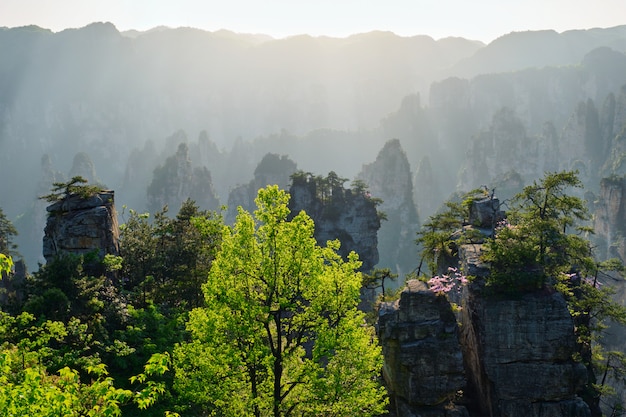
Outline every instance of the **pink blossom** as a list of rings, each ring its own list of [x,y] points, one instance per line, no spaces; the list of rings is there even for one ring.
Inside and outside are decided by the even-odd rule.
[[[453,276],[444,274],[440,276],[435,276],[427,281],[432,291],[438,294],[445,294],[456,288],[458,292],[460,289],[460,285],[466,284],[468,281],[466,277],[459,272],[456,268],[451,267],[447,270],[454,272]]]

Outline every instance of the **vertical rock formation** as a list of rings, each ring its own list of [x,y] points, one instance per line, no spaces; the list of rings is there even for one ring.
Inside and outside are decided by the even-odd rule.
[[[599,255],[601,259],[615,257],[619,258],[622,262],[626,261],[626,177],[613,177],[602,179],[600,183],[600,190],[593,217],[594,221],[593,225],[598,245]]]
[[[72,166],[69,173],[69,178],[71,178],[79,176],[85,179],[90,183],[95,184],[98,182],[97,179],[95,166],[93,162],[87,153],[83,152],[78,152],[74,157],[73,161]]]
[[[444,196],[441,190],[438,177],[434,172],[431,165],[430,158],[427,156],[421,159],[414,177],[414,191],[413,195],[414,201],[418,214],[418,218],[423,220],[428,218],[436,212],[444,200]]]
[[[574,329],[574,323],[565,300],[561,294],[549,288],[534,292],[520,294],[515,297],[490,293],[483,288],[484,277],[489,274],[488,266],[480,260],[482,244],[467,244],[459,247],[459,264],[464,273],[475,277],[473,282],[463,287],[460,293],[450,293],[455,302],[461,306],[457,315],[460,323],[460,339],[465,364],[469,377],[468,392],[480,415],[515,417],[584,417],[590,415],[589,407],[577,394],[587,382],[587,370],[583,364],[572,359],[578,351]],[[503,213],[499,211],[499,200],[494,198],[474,202],[470,210],[470,217],[478,230],[490,230]]]
[[[410,281],[397,302],[383,304],[379,312],[378,331],[384,354],[384,377],[389,388],[396,416],[459,416],[466,409],[453,406],[456,400],[462,400],[471,415],[494,417],[590,417],[590,407],[577,395],[587,383],[587,368],[573,359],[579,351],[574,330],[574,323],[563,295],[549,288],[510,296],[486,291],[483,280],[489,273],[489,267],[480,260],[482,244],[460,245],[458,262],[461,271],[474,277],[470,283],[448,292],[446,296],[458,305],[455,318],[446,297],[436,295],[421,283]],[[487,233],[500,216],[498,200],[494,198],[475,202],[471,210],[472,227]],[[462,389],[463,397],[454,397]],[[462,375],[467,374],[467,385]]]
[[[83,255],[95,252],[100,260],[107,254],[119,255],[119,232],[113,191],[102,191],[88,198],[75,194],[68,195],[47,207],[48,217],[43,240],[43,255],[47,262],[51,262],[56,256],[67,254]]]
[[[40,244],[44,235],[43,233],[46,223],[46,202],[38,198],[34,198],[29,208],[16,220],[15,224],[20,233],[16,238],[16,242],[27,265],[31,270],[36,270],[39,263],[43,263],[45,260],[42,256]],[[66,181],[66,176],[55,168],[50,156],[46,154],[41,157],[39,180],[35,192],[36,196],[42,196],[48,194],[53,187],[53,183],[60,183]]]
[[[467,157],[462,164],[459,188],[469,190],[482,185],[494,186],[507,172],[513,171],[528,182],[536,179],[542,173],[548,171],[577,170],[583,184],[595,184],[602,169],[609,170],[608,166],[619,164],[624,158],[619,141],[611,141],[609,132],[613,130],[613,126],[607,126],[617,116],[600,114],[593,100],[589,99],[580,102],[564,123],[562,131],[558,133],[553,123],[546,120],[541,131],[533,135],[527,135],[527,128],[518,114],[509,108],[503,108],[494,114],[492,122],[489,128],[478,133],[469,140]],[[607,158],[610,153],[610,146],[612,146],[612,161],[607,165]],[[610,102],[602,109],[608,111],[617,106],[610,106]]]
[[[466,383],[456,321],[450,305],[445,296],[439,296],[428,289],[424,283],[412,279],[402,292],[399,300],[382,304],[379,311],[378,326],[378,334],[383,350],[384,359],[383,374],[391,399],[391,412],[397,417],[408,417],[419,416],[438,417],[467,416],[467,410],[463,407],[453,405],[453,400],[464,387]]]
[[[369,190],[374,197],[382,199],[379,210],[385,213],[387,220],[382,222],[378,235],[378,241],[380,260],[379,265],[384,268],[389,268],[400,274],[404,274],[414,269],[417,249],[414,242],[416,234],[419,229],[419,221],[413,197],[412,175],[407,157],[398,139],[392,139],[385,144],[374,162],[364,165],[362,171],[357,177],[369,186]]]
[[[607,159],[603,169],[604,176],[617,175],[626,175],[626,86],[623,86],[616,98],[610,95],[605,106],[605,114],[603,114],[603,119],[604,123],[601,127],[603,131],[607,135],[610,146]]]
[[[467,286],[461,299],[460,322],[460,338],[469,379],[469,391],[480,414],[488,416],[527,417],[583,417],[590,416],[590,409],[577,394],[586,383],[587,371],[583,364],[572,359],[577,350],[573,322],[564,299],[559,293],[541,292],[527,294],[515,299],[505,299],[486,296],[477,285]]]
[[[344,258],[351,251],[357,252],[362,263],[361,271],[368,272],[379,262],[377,234],[381,224],[375,202],[367,192],[355,189],[344,189],[342,185],[331,179],[328,184],[333,183],[323,190],[318,178],[304,175],[294,176],[289,192],[291,196],[289,207],[293,216],[303,210],[315,221],[315,238],[320,245],[325,245],[328,240],[340,239],[341,245],[339,252]],[[325,181],[333,177],[332,172]]]
[[[184,142],[179,144],[175,155],[168,157],[163,165],[158,167],[154,171],[153,178],[147,190],[149,211],[155,212],[167,205],[177,211],[185,200],[190,199],[195,201],[202,210],[216,210],[219,206],[219,201],[214,191],[210,173],[206,167],[193,167],[189,155],[189,146]]]
[[[483,185],[490,185],[492,181],[510,170],[514,170],[523,175],[527,172],[543,172],[543,167],[532,166],[536,160],[530,157],[529,153],[535,151],[536,144],[527,136],[525,126],[519,117],[512,109],[504,107],[494,114],[490,128],[478,134],[471,139],[468,146],[467,157],[461,170],[460,189],[470,190]]]

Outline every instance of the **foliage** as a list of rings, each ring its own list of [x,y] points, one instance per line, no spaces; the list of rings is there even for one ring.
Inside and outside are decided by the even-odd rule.
[[[75,176],[69,181],[64,183],[62,182],[57,182],[53,183],[52,193],[39,197],[48,202],[53,203],[62,200],[62,199],[71,195],[78,195],[82,198],[89,198],[102,191],[104,187],[97,185],[85,185],[89,182],[81,176]]]
[[[390,268],[381,268],[383,269],[375,268],[371,273],[367,274],[363,274],[363,287],[371,289],[381,288],[381,294],[384,298],[386,294],[385,287],[385,280],[395,281],[399,275],[391,272]]]
[[[42,367],[34,364],[25,368],[17,377],[10,371],[14,362],[19,359],[17,350],[11,349],[5,349],[0,352],[0,407],[3,411],[3,415],[40,417],[49,416],[87,416],[94,417],[117,416],[121,415],[120,404],[132,398],[132,391],[114,388],[112,378],[106,376],[106,371],[102,367],[91,369],[97,379],[88,383],[81,383],[78,372],[66,367],[59,370],[58,375],[48,375]]]
[[[361,280],[357,255],[352,252],[345,262],[337,253],[338,241],[328,242],[326,247],[318,246],[313,236],[313,221],[303,211],[288,221],[288,195],[273,185],[259,191],[254,217],[241,209],[233,228],[224,227],[221,249],[212,265],[207,284],[202,285],[207,306],[192,310],[187,326],[192,338],[174,350],[175,387],[183,400],[196,406],[195,412],[205,415],[271,415],[332,416],[375,415],[383,413],[386,405],[385,393],[377,378],[382,364],[381,349],[376,345],[372,329],[364,325],[363,314],[357,310]]]
[[[10,273],[13,266],[13,262],[11,257],[7,256],[4,254],[0,253],[0,278],[4,275]]]
[[[174,219],[167,217],[167,208],[157,213],[152,224],[149,220],[149,215],[130,211],[130,217],[121,228],[120,241],[120,251],[123,261],[120,274],[125,290],[130,292],[131,298],[137,307],[146,307],[150,302],[170,308],[181,308],[190,309],[200,305],[203,299],[201,285],[205,281],[219,245],[221,237],[222,218],[220,214],[208,211],[203,211],[191,200],[186,200]]]
[[[311,208],[309,215],[315,219],[336,220],[344,209],[347,200],[355,196],[360,196],[365,198],[376,207],[384,202],[379,198],[372,197],[367,185],[361,180],[354,180],[351,184],[351,188],[344,188],[344,184],[349,179],[339,177],[334,171],[330,171],[327,177],[321,176],[315,176],[311,173],[301,171],[297,171],[290,176],[293,186],[304,186],[311,190],[316,202],[313,206],[318,206],[320,209]],[[387,218],[384,212],[377,210],[377,216],[379,220],[386,220]]]
[[[417,274],[421,275],[421,267],[424,260],[425,260],[432,276],[437,274],[439,267],[443,265],[447,266],[453,263],[452,259],[455,257],[459,241],[471,239],[471,232],[464,230],[463,226],[468,223],[470,209],[472,202],[481,197],[485,197],[485,189],[476,189],[462,195],[459,202],[452,200],[445,202],[443,208],[433,215],[423,224],[416,240],[421,249],[421,259]]]
[[[439,263],[447,263],[456,253],[456,245],[453,238],[454,233],[459,230],[462,226],[463,213],[462,208],[459,204],[451,202],[445,202],[446,210],[437,213],[433,215],[423,224],[421,229],[418,233],[418,237],[415,242],[422,247],[421,254],[422,260],[426,260],[428,267],[432,274],[436,274],[437,269]]]
[[[280,155],[273,153],[267,153],[262,159],[255,169],[254,174],[255,178],[261,175],[283,175],[288,176],[297,170],[297,165],[286,155]]]
[[[72,332],[63,323],[47,321],[39,325],[33,324],[34,317],[26,312],[14,317],[0,312],[0,335],[3,341],[0,351],[0,409],[5,416],[96,416],[121,416],[121,408],[125,403],[135,402],[141,410],[154,403],[162,391],[157,383],[145,381],[146,375],[159,375],[165,372],[167,368],[162,358],[155,356],[146,364],[144,373],[134,378],[145,386],[135,392],[114,387],[113,378],[109,376],[105,365],[97,361],[85,365],[84,370],[88,378],[88,383],[81,377],[81,373],[67,366],[63,366],[53,373],[49,373],[46,363],[57,353],[50,348],[52,342],[64,342]]]
[[[574,170],[556,173],[547,173],[541,181],[525,187],[522,192],[514,197],[507,219],[498,226],[495,238],[488,241],[484,249],[483,259],[490,264],[490,274],[487,280],[487,285],[504,292],[514,292],[539,288],[550,280],[562,277],[574,267],[586,274],[594,264],[590,247],[587,241],[580,233],[591,231],[579,225],[590,218],[584,201],[580,198],[569,194],[570,189],[583,187]]]
[[[112,321],[119,310],[123,308],[123,301],[119,299],[115,286],[103,276],[96,276],[88,275],[86,271],[86,265],[92,266],[97,255],[92,253],[87,255],[64,254],[58,256],[34,274],[28,278],[28,291],[24,310],[29,311],[38,316],[56,320],[68,320],[71,316],[93,324],[108,319]],[[102,264],[98,268],[104,273],[105,269]]]
[[[626,324],[626,308],[612,300],[613,288],[601,285],[597,277],[605,271],[623,271],[623,266],[614,260],[599,263],[595,260],[591,245],[584,235],[593,231],[583,225],[590,217],[584,201],[578,197],[570,194],[571,190],[583,187],[575,170],[555,173],[547,173],[542,180],[524,188],[514,199],[506,220],[498,226],[495,237],[487,241],[484,247],[483,260],[490,263],[490,274],[486,280],[487,286],[494,292],[512,294],[535,290],[547,286],[553,287],[564,295],[574,321],[581,361],[587,366],[589,382],[581,394],[594,413],[598,412],[600,397],[607,394],[603,383],[597,384],[596,372],[607,374],[608,361],[603,363],[605,357],[616,357],[604,351],[601,345],[602,332],[610,321]]]

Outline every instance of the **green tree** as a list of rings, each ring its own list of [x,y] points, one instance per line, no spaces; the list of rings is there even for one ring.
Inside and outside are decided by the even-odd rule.
[[[422,273],[423,263],[425,260],[432,276],[439,273],[442,268],[446,271],[448,266],[455,264],[459,242],[472,241],[474,234],[473,229],[462,229],[468,223],[470,207],[473,201],[487,196],[485,189],[475,189],[449,201],[445,202],[443,207],[438,212],[434,214],[422,225],[421,229],[417,234],[416,242],[420,248],[421,257],[417,272],[417,276]]]
[[[526,291],[532,291],[548,286],[556,289],[564,295],[574,321],[581,360],[588,368],[588,383],[581,395],[591,408],[593,415],[601,415],[600,397],[607,392],[604,388],[606,377],[598,384],[596,373],[607,375],[606,369],[616,369],[617,356],[604,350],[602,343],[603,331],[610,321],[626,324],[626,308],[612,300],[613,290],[610,286],[601,286],[598,279],[603,272],[623,270],[623,266],[614,261],[599,262],[595,260],[591,244],[585,236],[593,231],[583,224],[590,218],[585,202],[580,198],[571,194],[572,190],[583,187],[575,170],[555,173],[547,173],[540,181],[526,187],[514,197],[507,219],[497,228],[495,237],[488,240],[484,247],[483,260],[490,263],[490,274],[486,280],[487,286],[495,293],[514,295]]]
[[[39,198],[51,203],[54,203],[64,198],[74,194],[78,195],[82,198],[89,198],[98,193],[103,191],[104,187],[100,185],[87,185],[88,181],[80,176],[74,176],[71,180],[65,183],[61,182],[53,183],[52,192]]]
[[[167,217],[167,207],[155,214],[154,222],[150,222],[149,215],[130,211],[130,218],[121,228],[120,251],[123,261],[121,272],[124,288],[131,292],[136,307],[144,307],[150,302],[170,308],[190,309],[199,306],[203,300],[201,285],[205,280],[220,243],[221,236],[222,218],[219,213],[201,210],[194,201],[188,199],[184,202],[175,218]]]
[[[67,366],[60,367],[56,372],[50,372],[47,364],[58,352],[50,348],[53,342],[62,343],[71,332],[63,323],[47,321],[37,325],[32,325],[34,318],[26,312],[15,317],[0,312],[0,335],[3,341],[0,351],[0,408],[3,416],[30,416],[34,417],[61,416],[90,416],[95,417],[120,416],[123,405],[133,402],[141,409],[151,406],[163,393],[165,385],[147,379],[154,379],[166,371],[169,358],[167,355],[155,355],[146,364],[142,373],[133,377],[133,381],[141,383],[140,389],[135,392],[114,387],[114,379],[109,376],[105,365],[96,361],[84,366],[85,373],[89,378],[81,378],[81,373]]]
[[[585,202],[580,198],[570,194],[571,190],[583,187],[575,171],[565,171],[556,173],[547,173],[542,180],[525,187],[522,192],[516,195],[507,214],[507,220],[500,225],[494,238],[486,243],[483,259],[490,263],[490,274],[486,284],[503,290],[515,292],[519,290],[539,288],[550,280],[556,280],[571,272],[573,267],[584,274],[594,273],[595,264],[589,243],[582,233],[593,232],[582,224],[590,218]]]
[[[8,274],[11,270],[13,263],[12,258],[4,254],[0,253],[0,279],[4,274]]]
[[[328,242],[326,247],[318,246],[313,236],[314,223],[306,213],[301,212],[288,222],[288,194],[273,185],[259,191],[256,201],[258,207],[253,216],[241,209],[233,228],[224,227],[222,245],[203,288],[207,306],[192,310],[187,326],[192,338],[174,350],[175,387],[186,402],[194,404],[201,415],[282,416],[332,416],[377,415],[384,412],[387,400],[379,379],[382,357],[372,329],[364,325],[364,315],[356,309],[361,285],[358,256],[352,252],[345,262],[337,253],[339,241]]]

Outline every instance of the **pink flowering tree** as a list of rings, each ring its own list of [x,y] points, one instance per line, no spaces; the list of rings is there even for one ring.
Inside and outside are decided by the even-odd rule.
[[[457,268],[449,267],[447,274],[436,275],[427,281],[430,289],[439,295],[445,295],[454,290],[456,291],[460,291],[460,287],[468,282],[467,277],[462,274]]]

